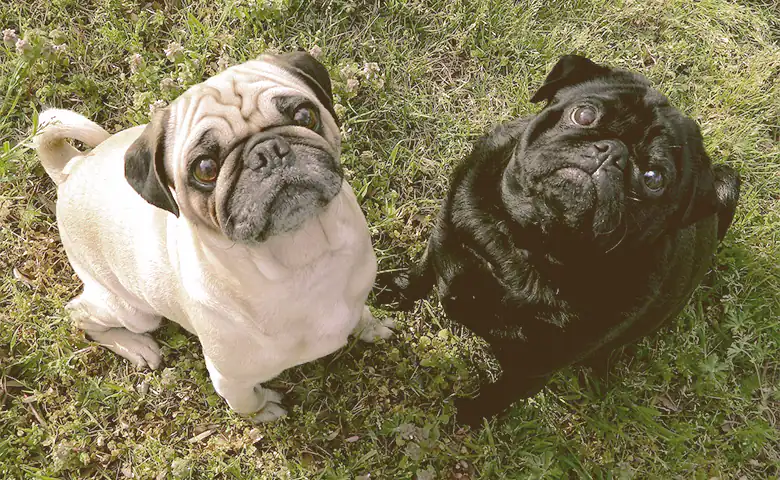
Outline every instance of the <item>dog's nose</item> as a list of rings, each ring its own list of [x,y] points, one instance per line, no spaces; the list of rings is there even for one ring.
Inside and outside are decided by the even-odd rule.
[[[267,166],[271,168],[276,168],[283,165],[286,166],[293,162],[293,157],[289,143],[283,138],[278,136],[274,136],[249,145],[245,155],[244,162],[246,166],[254,170],[258,170]]]
[[[586,153],[587,156],[595,159],[599,167],[606,163],[611,164],[622,170],[626,168],[628,157],[628,150],[623,142],[612,140],[601,140],[591,145]]]

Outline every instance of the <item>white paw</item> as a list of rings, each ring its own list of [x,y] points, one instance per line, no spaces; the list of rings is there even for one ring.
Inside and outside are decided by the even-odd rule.
[[[76,327],[80,329],[85,329],[85,325],[91,322],[92,318],[88,311],[83,306],[78,297],[70,301],[65,307],[69,317]]]
[[[262,396],[264,401],[264,405],[261,409],[250,416],[250,420],[255,424],[271,422],[283,417],[287,414],[286,410],[280,405],[282,400],[282,395],[275,391],[256,386],[255,390],[258,396]]]
[[[154,370],[158,368],[162,362],[162,357],[160,348],[156,342],[150,335],[135,333],[123,328],[112,328],[105,331],[86,331],[86,334],[95,341],[128,360],[138,368],[142,368],[149,367]]]
[[[363,327],[359,334],[359,338],[363,341],[370,343],[373,343],[380,339],[388,339],[392,337],[394,333],[395,323],[392,319],[385,319],[381,321],[371,316],[369,320],[362,322],[364,326]]]

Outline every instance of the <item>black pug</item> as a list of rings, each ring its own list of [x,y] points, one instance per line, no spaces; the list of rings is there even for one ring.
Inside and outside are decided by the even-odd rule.
[[[504,372],[497,382],[483,386],[477,398],[456,400],[459,422],[473,425],[508,408],[517,399],[529,397],[542,390],[551,374],[567,365],[607,359],[611,351],[651,332],[681,311],[708,269],[717,246],[732,222],[739,194],[739,175],[727,166],[712,167],[696,123],[676,109],[640,75],[599,65],[582,56],[563,56],[530,101],[548,103],[539,114],[504,123],[476,144],[471,155],[453,171],[449,192],[421,262],[406,273],[380,275],[379,303],[399,302],[399,308],[408,309],[437,283],[440,299],[446,314],[488,341]]]

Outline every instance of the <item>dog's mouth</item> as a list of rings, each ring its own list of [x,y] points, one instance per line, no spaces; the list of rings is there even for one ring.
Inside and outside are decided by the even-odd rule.
[[[564,227],[589,237],[607,236],[617,231],[623,219],[625,192],[625,176],[622,170],[611,165],[603,165],[597,166],[566,166],[553,171],[539,182],[538,191],[542,206],[548,209],[554,219]]]
[[[256,240],[261,241],[271,236],[290,232],[295,230],[307,220],[315,216],[327,206],[334,197],[336,192],[318,185],[307,183],[296,183],[282,186],[274,196],[269,205],[265,227],[257,232]]]
[[[308,220],[320,214],[341,189],[343,177],[342,170],[337,160],[324,150],[298,141],[283,144],[284,148],[275,145],[262,151],[265,157],[257,163],[257,156],[245,155],[241,170],[235,173],[230,188],[225,190],[222,203],[222,230],[230,238],[239,243],[260,243],[274,236],[291,232],[299,228]],[[276,151],[285,153],[284,158],[273,158]],[[282,142],[274,139],[277,144]]]

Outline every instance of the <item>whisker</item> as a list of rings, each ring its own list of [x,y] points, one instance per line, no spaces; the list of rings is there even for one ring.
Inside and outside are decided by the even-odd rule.
[[[628,227],[628,222],[624,223],[624,230],[623,234],[616,244],[605,252],[605,253],[609,253],[615,249],[623,242],[627,235]]]
[[[619,212],[619,218],[617,223],[615,227],[611,230],[602,234],[598,234],[601,235],[606,236],[611,234],[616,231],[620,224],[621,224],[623,217],[623,211]]]

